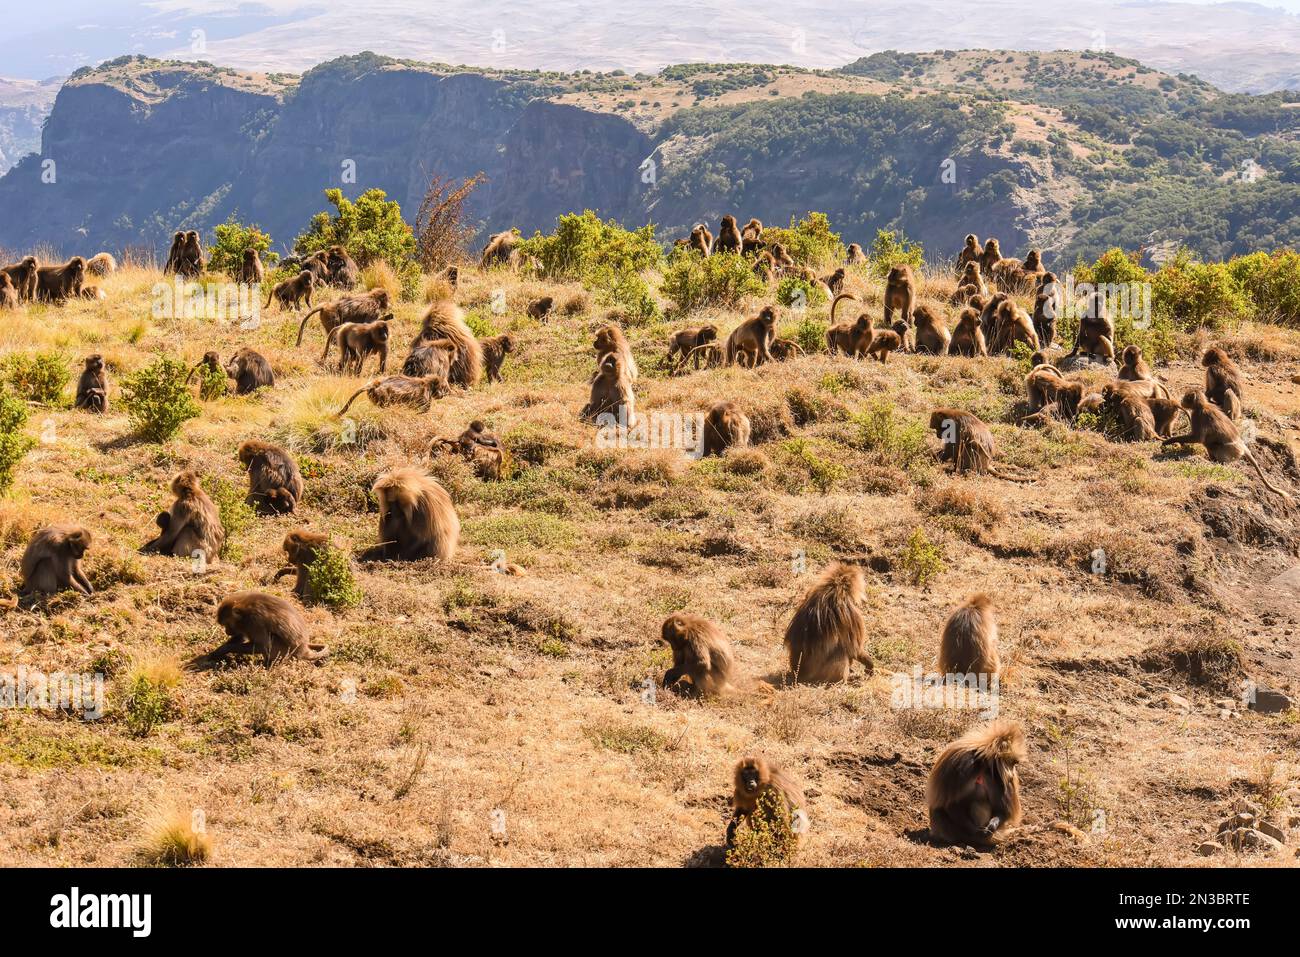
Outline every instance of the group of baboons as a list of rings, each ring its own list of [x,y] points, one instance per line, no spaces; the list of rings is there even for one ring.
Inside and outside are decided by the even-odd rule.
[[[1115,331],[1103,297],[1084,303],[1073,349],[1056,364],[1046,359],[1062,304],[1059,285],[1034,250],[1023,261],[1002,259],[995,238],[981,246],[972,234],[958,257],[959,285],[951,300],[962,308],[952,333],[933,309],[919,303],[917,278],[907,265],[891,268],[883,289],[885,328],[876,329],[865,312],[849,323],[835,323],[836,307],[855,298],[844,293],[845,268],[821,280],[833,296],[826,342],[829,353],[885,360],[895,350],[974,356],[1008,352],[1019,341],[1036,350],[1027,380],[1028,421],[1076,420],[1081,413],[1114,413],[1129,438],[1203,444],[1216,462],[1247,458],[1268,488],[1277,493],[1237,430],[1244,394],[1242,373],[1220,347],[1205,352],[1206,387],[1174,402],[1133,344],[1123,349],[1115,379],[1096,392],[1070,364],[1115,369]],[[335,246],[291,263],[302,267],[295,277],[275,286],[268,302],[310,306],[297,328],[299,346],[313,316],[325,332],[324,363],[337,342],[340,370],[358,375],[372,356],[380,373],[343,404],[341,417],[363,393],[377,406],[405,405],[424,410],[451,390],[499,380],[503,361],[516,345],[510,334],[477,339],[451,297],[430,304],[399,374],[386,374],[392,307],[385,289],[353,293],[360,271],[345,249]],[[1027,755],[1023,729],[1005,720],[975,729],[943,750],[925,789],[933,837],[951,843],[986,844],[1021,819],[1016,765]],[[792,614],[783,637],[792,678],[805,683],[843,682],[856,661],[870,674],[863,574],[859,568],[835,562],[816,579]],[[400,467],[381,475],[371,489],[379,506],[378,543],[359,554],[361,562],[451,560],[459,546],[460,520],[448,491],[419,467]],[[216,619],[230,639],[203,658],[214,662],[234,653],[258,653],[268,665],[283,657],[319,661],[327,656],[296,603],[270,593],[241,590],[220,602]],[[666,619],[660,635],[674,657],[663,686],[702,697],[772,689],[762,681],[740,682],[730,644],[717,624],[684,611]],[[777,309],[769,304],[721,339],[716,326],[680,329],[669,338],[668,368],[724,364],[754,368],[800,355],[800,346],[776,336]],[[193,472],[182,472],[171,482],[173,505],[155,518],[158,531],[140,550],[213,563],[226,537],[218,509]],[[25,599],[70,589],[93,592],[80,563],[93,541],[90,530],[72,524],[45,527],[34,534],[20,562],[21,594]],[[605,321],[594,333],[596,366],[582,420],[635,425],[636,360],[618,321]],[[977,594],[951,614],[939,640],[938,669],[943,674],[998,674],[996,619],[989,598]],[[236,453],[249,479],[248,501],[260,514],[292,514],[304,498],[304,477],[286,448],[250,439]],[[794,777],[760,756],[751,756],[736,764],[729,846],[740,821],[757,813],[784,815],[787,824],[804,801]],[[970,411],[939,407],[929,420],[940,442],[939,457],[956,471],[1026,481],[995,468],[992,430]],[[84,274],[109,272],[116,265],[105,255],[42,268],[32,256],[0,272],[0,296],[57,301],[82,294]],[[760,274],[800,273],[780,243],[764,244],[762,224],[753,219],[742,229],[727,215],[716,239],[701,225],[682,244],[706,256],[723,250],[753,255]],[[434,439],[429,455],[458,454],[484,479],[501,480],[509,450],[477,420],[456,439]],[[750,444],[751,424],[740,402],[720,401],[707,412],[702,454],[717,455]],[[312,600],[309,568],[331,548],[329,536],[300,527],[288,533],[282,543],[288,564],[270,580],[295,572],[294,595]],[[192,369],[233,379],[238,395],[275,385],[267,359],[244,346],[225,364],[211,351]],[[108,383],[102,356],[88,357],[76,390],[75,407],[101,413],[108,409]],[[165,270],[192,277],[204,268],[198,234],[177,232]],[[484,266],[521,264],[514,231],[494,235],[479,259]],[[260,282],[265,274],[256,251],[249,250],[240,278]],[[346,290],[339,299],[311,308],[310,293],[323,285]],[[544,320],[553,305],[550,296],[529,305],[529,315]],[[1036,301],[1032,317],[1012,297],[1032,292]],[[846,265],[864,262],[862,249],[853,244]],[[1189,431],[1173,434],[1180,413],[1188,415]],[[445,275],[455,290],[457,271]]]

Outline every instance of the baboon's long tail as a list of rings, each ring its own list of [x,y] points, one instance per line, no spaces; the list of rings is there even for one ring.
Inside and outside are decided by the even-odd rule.
[[[1246,448],[1245,455],[1257,472],[1262,483],[1266,488],[1291,502],[1292,497],[1286,492],[1269,482],[1256,458],[1250,450]]]
[[[344,415],[355,399],[368,390],[369,386],[369,385],[360,389],[349,398],[347,402],[336,415],[336,418]]]
[[[316,307],[307,313],[301,322],[296,341],[296,345],[300,346],[301,344],[307,322],[312,316],[321,311],[322,307]],[[268,304],[269,307],[269,299]]]
[[[847,293],[841,293],[835,297],[831,307],[829,322],[832,327],[835,323],[835,313],[838,305],[841,301],[846,300],[858,301],[855,296]]]
[[[341,326],[337,326],[331,330],[327,336],[324,352],[322,356],[322,364],[326,361],[332,343]]]

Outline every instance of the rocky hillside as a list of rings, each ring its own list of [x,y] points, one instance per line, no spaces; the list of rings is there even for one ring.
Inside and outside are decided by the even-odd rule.
[[[413,217],[431,174],[458,177],[486,172],[489,182],[473,196],[470,213],[484,230],[549,228],[558,214],[586,207],[630,225],[654,221],[664,239],[683,235],[695,221],[732,211],[778,223],[811,209],[823,210],[863,243],[879,228],[899,228],[931,249],[946,250],[973,225],[999,236],[1009,254],[1032,243],[1069,262],[1121,241],[1131,248],[1187,246],[1210,257],[1300,242],[1300,109],[1284,95],[1227,95],[1194,78],[1173,77],[1108,54],[880,53],[834,71],[742,64],[677,66],[649,75],[472,70],[361,54],[325,63],[300,77],[127,57],[75,74],[58,94],[39,156],[30,156],[0,181],[0,247],[15,252],[46,243],[65,253],[142,246],[158,251],[175,228],[207,229],[232,215],[260,224],[286,249],[333,186],[352,194],[381,187]]]
[[[39,82],[0,77],[0,175],[8,171],[23,156],[40,150],[42,123],[49,112],[62,80],[54,79]]]

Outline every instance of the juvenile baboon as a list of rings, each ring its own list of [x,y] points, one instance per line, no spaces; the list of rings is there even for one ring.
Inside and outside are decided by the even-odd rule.
[[[337,338],[340,350],[339,371],[352,370],[353,374],[359,376],[365,361],[371,354],[379,357],[378,371],[381,375],[386,369],[390,334],[389,327],[390,314],[376,321],[363,323],[347,322],[335,327],[328,335],[322,362],[327,360],[331,345]]]
[[[20,595],[54,594],[67,589],[75,589],[88,597],[94,592],[81,566],[81,561],[92,542],[91,531],[81,526],[66,524],[44,527],[34,533],[20,560]]]
[[[1102,390],[1102,409],[1111,411],[1119,421],[1121,430],[1117,437],[1132,441],[1148,441],[1158,438],[1154,416],[1144,397],[1129,389],[1124,388],[1125,383],[1120,380],[1115,383],[1105,385]]]
[[[273,582],[288,574],[297,574],[293,591],[302,601],[315,600],[316,596],[310,584],[310,567],[317,559],[325,554],[329,547],[328,535],[312,532],[304,528],[298,528],[286,534],[282,546],[290,565],[276,572]]]
[[[751,425],[749,419],[736,403],[727,401],[718,403],[712,407],[707,415],[703,429],[703,456],[722,455],[728,447],[742,447],[750,445]]]
[[[847,251],[846,262],[847,265],[859,265],[867,262],[867,258],[860,244],[856,243],[851,243],[848,247]]]
[[[781,815],[780,824],[785,828],[793,828],[794,814],[804,808],[804,796],[798,783],[775,764],[760,756],[748,756],[738,762],[735,769],[732,804],[733,814],[726,832],[726,845],[729,850],[734,846],[736,829],[742,820],[752,821],[753,815],[761,810],[764,816]],[[768,820],[769,829],[777,821]]]
[[[1071,358],[1082,352],[1090,356],[1098,356],[1110,362],[1114,362],[1115,356],[1114,344],[1115,338],[1114,326],[1110,317],[1105,297],[1101,292],[1096,292],[1086,298],[1079,311],[1079,326],[1074,347],[1066,358]]]
[[[832,295],[837,295],[842,291],[846,273],[845,269],[842,267],[835,270],[835,272],[821,280],[824,286],[829,290]]]
[[[1289,500],[1291,495],[1270,483],[1253,453],[1242,439],[1235,425],[1226,413],[1212,403],[1204,392],[1192,390],[1184,395],[1181,405],[1188,414],[1190,425],[1188,433],[1164,439],[1163,445],[1198,443],[1204,445],[1208,457],[1215,462],[1225,464],[1244,458],[1254,467],[1263,485],[1271,491]]]
[[[18,292],[13,282],[8,273],[0,272],[0,309],[16,309],[19,304],[19,299]]]
[[[513,337],[507,333],[478,340],[480,346],[487,382],[502,382],[501,369],[506,355],[513,351],[515,343]]]
[[[625,416],[627,425],[631,426],[636,424],[635,403],[632,385],[625,372],[622,360],[617,352],[610,352],[601,359],[598,371],[591,382],[589,401],[579,415],[585,421],[598,422],[601,416],[608,414],[619,421]]]
[[[2,271],[10,277],[17,292],[19,302],[26,302],[34,300],[37,296],[38,274],[40,263],[36,256],[26,256],[18,263],[4,267]]]
[[[1206,377],[1205,393],[1211,402],[1218,406],[1234,421],[1242,416],[1244,395],[1243,378],[1240,368],[1233,362],[1222,348],[1212,347],[1206,351],[1202,359]]]
[[[983,252],[979,255],[979,262],[981,274],[988,277],[993,276],[995,267],[1003,260],[998,240],[994,238],[990,238],[986,241]]]
[[[498,264],[517,266],[519,258],[518,245],[520,241],[520,236],[511,229],[492,235],[481,253],[481,266],[485,269]]]
[[[1156,380],[1148,364],[1143,357],[1140,347],[1133,345],[1129,345],[1122,351],[1122,365],[1116,377],[1121,380],[1132,381],[1148,380],[1153,381]]]
[[[689,247],[707,258],[711,254],[714,238],[712,234],[704,224],[698,224],[692,229],[689,239]]]
[[[965,239],[964,245],[956,260],[956,272],[960,275],[964,273],[968,264],[974,263],[978,264],[981,257],[981,250],[979,240],[975,234],[968,234]]]
[[[978,262],[974,260],[966,263],[958,283],[958,287],[952,298],[953,303],[968,302],[972,295],[987,296],[988,290]]]
[[[207,655],[209,661],[218,661],[232,654],[260,653],[266,666],[285,658],[315,661],[325,658],[329,653],[325,645],[311,643],[308,624],[298,605],[278,596],[252,591],[243,591],[227,596],[217,608],[217,621],[229,637],[228,641]]]
[[[257,440],[246,440],[238,448],[238,459],[247,472],[249,479],[249,493],[246,501],[260,513],[292,513],[303,497],[304,483],[299,468],[290,453],[281,447]]]
[[[662,687],[672,688],[684,679],[688,679],[691,692],[705,696],[713,696],[725,692],[731,684],[734,674],[734,654],[730,644],[718,626],[701,616],[680,611],[668,617],[663,623],[661,632],[662,640],[672,649],[673,665],[663,676]]]
[[[774,279],[778,271],[776,259],[769,250],[760,250],[754,261],[753,272],[765,285],[770,284]]]
[[[444,488],[424,473],[414,467],[402,467],[386,473],[375,482],[372,491],[379,503],[379,544],[362,553],[362,561],[408,561],[431,558],[441,561],[450,561],[456,552],[460,531],[460,522],[450,497]]]
[[[429,341],[417,339],[404,363],[403,374],[410,377],[423,377],[434,375],[444,380],[449,378],[451,365],[457,353],[455,344],[446,338]]]
[[[260,388],[274,386],[274,376],[269,362],[259,353],[249,347],[241,347],[224,366],[228,378],[236,381],[236,395],[250,394]]]
[[[110,253],[102,252],[92,257],[87,261],[86,270],[88,274],[99,277],[104,277],[116,273],[118,265],[116,260]]]
[[[226,535],[217,506],[200,486],[198,475],[190,470],[174,476],[170,487],[175,499],[169,511],[157,514],[156,521],[161,534],[141,547],[141,552],[154,552],[177,557],[196,557],[201,554],[205,562],[210,564],[217,560]]]
[[[78,381],[75,398],[75,407],[100,414],[107,412],[107,381],[105,365],[101,355],[94,354],[85,358],[83,370]]]
[[[887,361],[888,356],[891,352],[904,350],[909,328],[901,319],[894,323],[893,329],[875,329],[866,348],[866,354],[870,357],[874,357],[883,364]]]
[[[927,781],[926,792],[931,835],[935,840],[951,844],[988,846],[998,832],[1018,825],[1022,818],[1017,767],[1027,756],[1023,730],[1019,724],[1011,721],[1001,721],[973,729],[951,744],[941,753]]]
[[[1147,406],[1151,410],[1157,435],[1162,438],[1172,436],[1175,423],[1183,412],[1181,404],[1177,401],[1166,397],[1153,396],[1146,399]]]
[[[903,322],[910,326],[912,322],[912,315],[917,292],[917,287],[911,266],[904,264],[893,266],[888,275],[884,297],[884,321],[886,326],[892,326],[894,322],[893,314],[896,309],[901,312]]]
[[[985,423],[972,413],[949,407],[941,407],[931,413],[930,428],[940,440],[941,446],[938,458],[942,462],[952,462],[957,475],[971,470],[976,474],[986,474],[1012,481],[1029,481],[997,471],[992,464],[995,451],[995,443],[991,432]]]
[[[174,233],[170,246],[166,262],[163,271],[165,275],[177,271],[181,254],[185,240],[185,234],[182,230]]]
[[[552,310],[554,303],[554,297],[547,296],[531,301],[527,307],[527,314],[533,319],[539,321],[544,322]]]
[[[1041,352],[1034,355],[1034,366],[1026,377],[1026,390],[1029,406],[1029,414],[1037,413],[1050,402],[1054,401],[1055,387],[1064,379],[1059,370],[1053,365],[1047,362],[1046,358]]]
[[[426,413],[430,409],[433,399],[445,396],[449,390],[447,380],[437,373],[421,377],[395,375],[372,380],[365,386],[354,393],[335,416],[342,417],[358,397],[364,393],[375,406],[382,407],[405,405]]]
[[[913,313],[913,319],[915,324],[914,339],[916,351],[938,355],[947,354],[952,337],[944,322],[935,312],[925,305],[917,305]]]
[[[489,481],[500,481],[505,467],[506,450],[498,437],[487,431],[482,421],[474,420],[470,424],[455,442],[440,440],[444,451],[457,453],[474,467],[475,472],[481,479]],[[434,442],[435,448],[440,443]]]
[[[275,285],[271,291],[264,308],[269,308],[272,301],[276,301],[281,309],[298,308],[303,301],[311,308],[311,295],[316,281],[311,271],[304,269],[295,277],[283,281]],[[301,328],[298,341],[301,342]]]
[[[804,350],[799,344],[792,340],[784,338],[774,338],[769,347],[773,358],[778,361],[783,362],[802,354]]]
[[[742,240],[735,215],[727,214],[722,217],[719,234],[713,244],[712,253],[727,252],[740,253],[742,248]]]
[[[599,364],[607,354],[614,353],[618,354],[626,374],[630,381],[636,382],[639,372],[633,354],[620,326],[613,321],[599,327],[596,331],[593,346]]]
[[[831,324],[825,335],[828,350],[832,355],[841,353],[857,359],[866,354],[875,333],[868,315],[863,311],[853,322],[835,323],[835,315],[839,303],[846,300],[858,302],[857,298],[849,294],[840,294],[832,302],[829,319]]]
[[[79,256],[74,256],[66,264],[55,266],[44,266],[37,269],[36,299],[62,305],[67,299],[79,296],[83,285],[86,268],[86,260]]]
[[[745,320],[728,336],[726,347],[726,361],[728,365],[735,365],[743,355],[745,359],[744,365],[752,368],[771,359],[770,344],[775,337],[776,309],[769,305],[762,308],[757,316]]]
[[[326,252],[327,283],[335,288],[352,289],[360,280],[360,269],[342,245],[336,245],[329,248]]]
[[[998,630],[991,599],[986,594],[975,594],[951,614],[946,623],[942,634],[936,672],[942,675],[969,674],[993,676],[999,674]]]
[[[1015,342],[1023,342],[1032,350],[1039,349],[1039,340],[1034,330],[1030,316],[1017,306],[1013,300],[1007,299],[1000,304],[995,315],[993,336],[989,349],[994,354],[1009,352]]]
[[[237,274],[237,282],[249,285],[259,285],[265,280],[265,270],[259,252],[256,248],[249,248],[244,251],[241,264]]]
[[[956,326],[953,331],[949,342],[948,355],[977,356],[987,356],[988,352],[980,320],[980,311],[971,304],[961,310]]]
[[[301,345],[306,325],[313,315],[319,314],[322,327],[327,336],[334,328],[345,323],[364,323],[377,321],[390,310],[390,298],[388,292],[381,287],[364,293],[343,297],[331,304],[325,304],[310,310],[302,319],[295,345]]]
[[[1034,310],[1032,316],[1033,326],[1041,347],[1045,349],[1050,347],[1054,340],[1057,320],[1060,315],[1063,302],[1063,294],[1056,276],[1050,272],[1041,273],[1035,295]]]
[[[448,376],[448,384],[471,388],[479,382],[483,371],[483,359],[481,346],[464,320],[463,311],[450,300],[443,300],[430,305],[424,317],[418,340],[429,342],[440,339],[449,339],[456,349]]]
[[[700,368],[701,354],[695,351],[699,346],[715,342],[718,336],[718,328],[714,325],[708,324],[698,328],[689,328],[676,331],[670,336],[667,362],[670,368],[676,370],[684,369],[687,362],[693,360],[695,369]]]
[[[1085,405],[1085,401],[1091,397],[1084,383],[1059,377],[1055,379],[1044,377],[1038,381],[1048,401],[1048,405],[1043,407],[1043,411],[1050,407],[1063,419],[1072,422],[1081,411],[1094,411]],[[1099,406],[1101,399],[1100,394],[1096,394]]]
[[[784,644],[787,650],[790,670],[797,681],[810,683],[846,681],[853,661],[861,662],[869,674],[875,669],[866,646],[866,623],[861,607],[865,599],[865,581],[860,568],[833,561],[804,596],[785,631]]]
[[[790,255],[783,244],[779,242],[769,244],[768,248],[776,264],[778,273],[791,268],[795,265],[794,258]]]

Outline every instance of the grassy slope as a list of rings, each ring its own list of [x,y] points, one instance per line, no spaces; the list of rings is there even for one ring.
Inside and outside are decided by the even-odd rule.
[[[0,352],[58,346],[74,357],[102,351],[116,377],[162,350],[194,362],[205,349],[251,344],[270,358],[279,382],[267,395],[213,401],[165,447],[134,443],[119,406],[103,419],[65,410],[34,410],[30,430],[52,436],[23,462],[15,491],[0,506],[0,577],[13,582],[28,533],[51,520],[80,520],[98,535],[88,563],[94,598],[60,597],[45,614],[0,611],[0,656],[16,665],[81,672],[106,654],[135,662],[184,660],[220,642],[213,609],[227,592],[262,587],[286,595],[289,578],[268,587],[285,531],[304,523],[354,547],[374,541],[364,490],[385,467],[423,461],[429,442],[481,417],[519,451],[546,449],[546,462],[501,485],[483,485],[456,463],[434,463],[466,525],[455,562],[360,570],[366,602],[344,614],[307,610],[334,655],[325,666],[249,664],[182,677],[175,716],[144,739],[130,735],[120,711],[127,666],[108,682],[109,716],[91,725],[45,713],[0,713],[0,829],[6,836],[0,864],[130,864],[146,817],[160,805],[204,809],[215,864],[499,864],[676,865],[717,861],[734,760],[759,748],[791,768],[807,787],[813,826],[799,858],[805,864],[1185,864],[1237,794],[1273,795],[1295,781],[1287,764],[1300,738],[1293,716],[1219,716],[1220,689],[1189,686],[1177,671],[1139,668],[1135,657],[1189,637],[1240,642],[1252,677],[1296,692],[1295,613],[1265,583],[1295,563],[1284,546],[1210,539],[1199,517],[1204,489],[1245,528],[1271,522],[1295,543],[1295,520],[1241,471],[1083,433],[1029,431],[1010,425],[1024,368],[1010,361],[896,357],[886,366],[818,356],[755,372],[732,369],[668,378],[656,366],[668,326],[631,330],[643,375],[636,392],[641,410],[702,411],[719,398],[737,398],[756,420],[761,458],[689,464],[672,452],[594,450],[592,430],[576,421],[592,366],[589,332],[601,318],[577,287],[548,290],[581,310],[539,326],[522,315],[543,284],[469,272],[458,300],[522,341],[503,382],[439,401],[430,414],[360,411],[365,452],[334,448],[328,412],[359,384],[321,371],[319,326],[295,349],[293,317],[272,312],[253,333],[200,320],[149,320],[151,273],[130,270],[104,282],[109,300],[7,315],[0,329]],[[1027,725],[1031,755],[1023,776],[1027,826],[991,860],[922,844],[924,777],[939,748],[976,719],[970,713],[891,710],[889,673],[931,663],[945,614],[975,589],[996,596],[1008,666],[1000,708]],[[776,678],[785,664],[779,638],[791,608],[817,569],[832,557],[867,564],[876,676],[832,688],[796,688],[709,704],[641,697],[640,682],[667,666],[657,631],[665,614],[685,607],[723,623],[746,674]],[[238,485],[237,443],[253,435],[292,444],[309,474],[306,504],[295,517],[261,519],[234,539],[241,557],[196,576],[187,561],[136,555],[179,467]],[[931,406],[959,403],[993,422],[1004,460],[1042,475],[1033,485],[947,477],[907,450]],[[1294,435],[1297,339],[1270,329],[1251,329],[1229,343],[1258,385],[1247,406],[1264,436]],[[864,450],[853,414],[887,401],[897,419],[895,452]],[[942,547],[943,568],[928,587],[917,586],[903,559],[916,528]],[[1075,837],[1049,825],[1067,816],[1087,826],[1096,807],[1106,811],[1107,833]],[[397,363],[418,324],[418,306],[398,308]],[[495,548],[527,569],[526,577],[497,576],[488,568]],[[1159,370],[1176,389],[1199,380],[1192,362]],[[792,423],[786,396],[794,389],[817,417]],[[1086,556],[1105,547],[1111,574],[1090,575]],[[1158,706],[1170,690],[1192,701],[1192,713]],[[880,292],[857,275],[850,284],[876,308]],[[505,810],[507,841],[493,837],[492,811]],[[492,290],[505,289],[510,311],[491,315]],[[805,550],[809,572],[796,575],[790,555]],[[709,316],[729,328],[739,313]],[[808,466],[830,478],[823,493]]]

